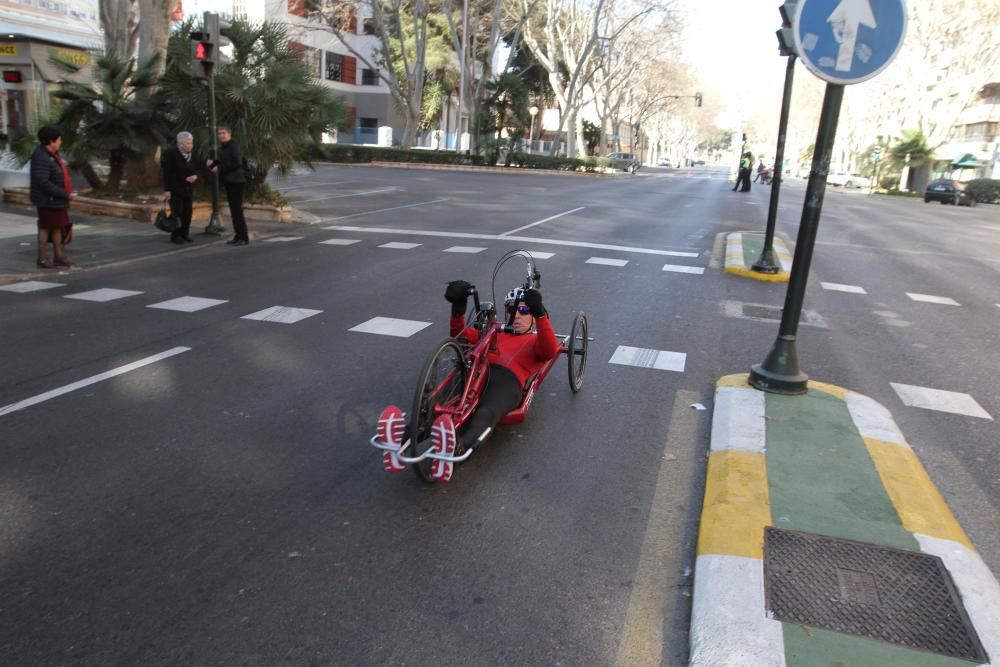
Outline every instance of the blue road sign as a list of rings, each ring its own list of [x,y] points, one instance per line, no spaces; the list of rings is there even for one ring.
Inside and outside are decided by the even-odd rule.
[[[810,71],[821,79],[837,84],[850,84],[862,82],[878,74],[893,60],[902,44],[906,32],[907,16],[904,0],[799,0],[792,24],[795,45],[799,56]]]

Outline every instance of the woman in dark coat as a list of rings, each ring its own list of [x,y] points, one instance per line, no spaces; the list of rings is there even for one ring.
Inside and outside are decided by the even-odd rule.
[[[63,245],[64,232],[68,230],[70,225],[68,213],[69,203],[76,195],[72,191],[70,176],[67,166],[58,153],[62,140],[60,131],[52,127],[41,127],[37,134],[39,145],[32,154],[30,166],[30,200],[38,209],[38,266],[51,269],[58,265],[68,267],[74,265],[65,255]],[[47,246],[50,239],[54,248],[54,260],[49,260]]]
[[[196,165],[192,158],[193,136],[190,132],[180,132],[177,136],[177,145],[167,150],[162,154],[161,163],[164,193],[164,199],[168,200],[172,213],[180,218],[181,226],[171,234],[171,240],[175,243],[192,242],[189,232],[192,217],[194,184],[197,180]]]

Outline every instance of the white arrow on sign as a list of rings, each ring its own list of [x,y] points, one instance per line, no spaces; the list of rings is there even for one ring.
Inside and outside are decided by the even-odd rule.
[[[857,37],[858,25],[864,25],[870,28],[877,28],[877,23],[869,0],[842,0],[826,21],[831,24],[835,40],[840,44],[835,70],[840,71],[851,71]]]

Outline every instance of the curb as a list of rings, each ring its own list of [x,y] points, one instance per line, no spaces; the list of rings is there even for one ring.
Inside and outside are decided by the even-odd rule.
[[[775,254],[782,270],[775,274],[768,274],[754,271],[750,268],[754,260],[748,264],[744,253],[743,240],[744,236],[765,236],[761,233],[755,232],[736,232],[728,235],[726,239],[726,255],[724,271],[730,274],[761,281],[770,282],[788,282],[792,263],[792,256],[784,242],[779,238],[775,237],[773,241]]]
[[[611,174],[599,172],[583,172],[563,170],[539,169],[508,167],[476,166],[423,163],[389,162],[385,160],[360,163],[338,162],[323,162],[330,165],[409,169],[489,173],[494,174],[567,176],[576,177],[616,178],[620,175],[616,172]]]
[[[765,394],[749,386],[746,373],[721,377],[716,387],[705,495],[698,539],[690,638],[690,666],[704,667],[724,665],[785,666],[784,623],[767,617],[764,588],[763,557],[763,531],[772,523],[765,455],[766,445]],[[1000,584],[971,543],[886,408],[866,396],[833,385],[809,381],[809,389],[830,395],[844,402],[905,531],[911,533],[922,552],[942,558],[983,646],[995,665],[1000,657]]]

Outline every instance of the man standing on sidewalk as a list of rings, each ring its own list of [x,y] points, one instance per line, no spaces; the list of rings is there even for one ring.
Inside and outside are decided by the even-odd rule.
[[[248,231],[243,211],[243,201],[245,182],[243,159],[239,145],[232,137],[231,128],[222,124],[217,130],[217,135],[220,145],[219,160],[208,160],[206,164],[210,170],[218,172],[226,191],[227,200],[235,234],[233,239],[227,243],[231,245],[248,245],[249,239]]]

